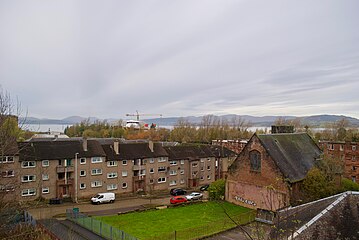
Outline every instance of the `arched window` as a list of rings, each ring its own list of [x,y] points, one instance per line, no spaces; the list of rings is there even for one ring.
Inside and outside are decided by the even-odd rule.
[[[250,159],[250,170],[253,171],[261,171],[261,156],[260,152],[259,152],[255,150],[254,150],[249,153]]]

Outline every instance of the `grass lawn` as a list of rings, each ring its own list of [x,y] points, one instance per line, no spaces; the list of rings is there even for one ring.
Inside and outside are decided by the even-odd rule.
[[[235,226],[236,225],[229,220],[224,211],[224,208],[228,214],[242,224],[250,221],[254,219],[254,215],[252,210],[239,206],[225,202],[220,203],[214,202],[206,202],[204,203],[194,204],[159,210],[152,210],[141,212],[137,212],[119,215],[96,217],[98,219],[106,223],[122,230],[140,239],[146,239],[161,235],[165,236],[174,233],[174,231],[178,232],[177,239],[190,239],[193,237],[180,237],[181,232],[192,232],[192,235],[199,235],[201,236],[222,231]],[[199,236],[194,236],[194,238]]]

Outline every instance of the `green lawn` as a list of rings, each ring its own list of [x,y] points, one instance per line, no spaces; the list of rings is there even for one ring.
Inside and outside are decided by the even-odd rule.
[[[152,210],[141,212],[137,212],[119,215],[96,217],[99,220],[122,230],[140,239],[161,239],[160,235],[164,239],[170,239],[170,236],[174,235],[176,230],[176,239],[190,239],[222,231],[233,227],[236,225],[228,219],[224,211],[224,210],[239,223],[243,224],[253,220],[255,218],[252,210],[239,206],[225,202],[221,203],[213,202],[207,202],[205,203],[179,206],[179,207],[157,210]]]

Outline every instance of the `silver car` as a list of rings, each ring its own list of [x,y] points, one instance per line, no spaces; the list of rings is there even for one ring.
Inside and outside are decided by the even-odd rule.
[[[194,192],[190,194],[185,196],[188,201],[194,200],[198,200],[202,198],[203,196],[203,194],[202,193]]]

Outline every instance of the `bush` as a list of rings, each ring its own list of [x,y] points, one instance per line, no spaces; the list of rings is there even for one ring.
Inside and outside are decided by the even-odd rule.
[[[209,195],[210,200],[222,200],[224,199],[225,191],[225,181],[224,179],[220,179],[216,181],[212,183],[211,183],[208,189]]]
[[[345,191],[359,191],[359,184],[354,182],[349,179],[345,178],[343,178],[342,181],[342,190]]]

